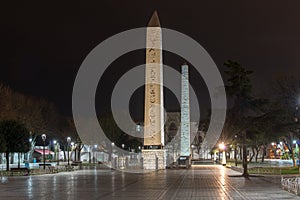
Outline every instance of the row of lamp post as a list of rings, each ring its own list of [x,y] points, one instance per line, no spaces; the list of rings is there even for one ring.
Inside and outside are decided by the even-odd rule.
[[[43,168],[45,169],[46,162],[45,164],[46,159],[45,157],[46,153],[45,152],[46,146],[45,141],[46,143],[46,134],[42,134],[43,145]],[[53,142],[55,150],[55,156],[54,156],[57,160],[57,165],[59,165],[59,144],[55,139]],[[67,151],[68,167],[70,164],[70,155],[69,153],[70,143],[73,147],[74,143],[75,142],[71,142],[71,137],[67,137]],[[113,141],[111,144],[112,148],[112,152],[111,156],[113,157],[114,148],[115,144]],[[125,148],[125,144],[122,144],[122,148],[124,149]],[[140,145],[138,148],[140,152],[141,148]],[[95,148],[97,148],[97,145],[95,145]]]
[[[45,145],[46,139],[46,134],[42,134],[42,137],[41,135],[43,142],[43,168],[45,171],[46,162],[45,164],[46,159],[45,157],[45,153],[46,143]],[[55,139],[53,142],[55,150],[55,157],[57,160],[57,165],[59,165],[59,144]],[[71,144],[71,137],[67,137],[67,146],[68,162],[68,167],[70,164],[70,157],[69,152],[70,144],[74,145],[73,141]]]

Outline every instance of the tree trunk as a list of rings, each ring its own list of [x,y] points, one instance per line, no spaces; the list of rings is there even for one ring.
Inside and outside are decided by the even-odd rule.
[[[74,161],[77,161],[77,148],[75,148],[74,151]]]
[[[239,150],[240,148],[240,155],[239,153],[240,157],[240,160],[243,160],[242,148],[240,146]]]
[[[242,176],[245,176],[243,177],[247,178],[249,177],[247,165],[248,165],[247,160],[247,149],[245,144],[243,144],[243,170],[244,168]]]
[[[108,160],[109,161],[113,162],[112,161],[112,157],[113,149],[111,147],[110,150],[108,157],[109,155]]]
[[[9,171],[9,153],[7,150],[6,155],[6,170]]]
[[[293,165],[295,168],[296,164],[294,153],[294,150],[293,145],[291,145],[292,157]]]
[[[256,149],[256,153],[255,160],[256,164],[258,162],[258,158],[260,150],[260,147],[255,147]]]
[[[80,148],[79,146],[77,153],[77,157],[78,161],[81,161],[81,152],[82,148],[80,144]]]
[[[18,151],[17,155],[18,153],[18,168],[20,168],[20,153]]]
[[[10,164],[14,164],[14,155],[15,153],[14,152],[10,154],[11,158],[10,159]]]
[[[263,153],[262,158],[262,162],[264,162],[264,160],[266,153],[266,146],[263,146]]]
[[[242,176],[246,178],[250,177],[249,176],[247,165],[248,165],[247,158],[247,148],[245,142],[246,144],[246,134],[244,131],[243,136],[243,142],[242,146],[243,150],[243,170],[244,168]]]
[[[256,154],[253,146],[252,147],[252,155],[250,157],[249,162],[252,162],[252,160]]]
[[[237,166],[237,149],[235,145],[234,150],[234,154],[235,166]]]
[[[68,161],[67,160],[66,156],[66,152],[64,148],[63,154],[64,152],[64,162]]]
[[[91,152],[87,152],[89,153],[89,162],[91,165]]]

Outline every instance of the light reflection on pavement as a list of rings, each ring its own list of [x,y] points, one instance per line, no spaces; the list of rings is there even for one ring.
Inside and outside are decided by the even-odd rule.
[[[156,172],[141,174],[136,174],[120,172],[115,170],[84,170],[72,172],[64,172],[57,174],[33,176],[13,177],[1,177],[0,188],[0,199],[36,199],[40,200],[57,199],[128,199],[132,200],[139,199],[179,199],[219,199],[253,199],[257,200],[264,199],[300,199],[300,197],[283,190],[277,185],[271,183],[260,177],[251,178],[248,180],[241,177],[228,177],[228,175],[237,175],[238,173],[222,166],[210,166],[207,165],[194,167],[190,169],[173,169],[163,170]]]

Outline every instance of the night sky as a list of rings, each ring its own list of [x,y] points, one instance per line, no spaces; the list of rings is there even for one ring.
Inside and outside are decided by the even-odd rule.
[[[55,103],[63,115],[71,115],[71,98],[73,83],[77,72],[83,60],[92,49],[110,36],[129,29],[146,26],[154,10],[158,11],[162,27],[173,29],[181,32],[193,38],[207,50],[221,71],[224,71],[223,64],[227,59],[237,60],[255,72],[253,78],[255,91],[259,93],[270,84],[271,80],[283,75],[298,75],[300,71],[300,20],[300,1],[257,0],[245,1],[166,1],[144,1],[114,0],[100,1],[67,1],[18,1],[18,3],[1,3],[0,21],[1,49],[1,64],[0,82],[7,84],[14,89],[25,94],[46,98]],[[104,80],[113,76],[117,79],[121,73],[138,64],[142,64],[145,58],[144,51],[138,51],[133,54],[122,57],[111,65],[107,77],[103,77]],[[182,61],[166,53],[165,62],[178,68]],[[114,81],[102,83],[103,90],[100,96],[108,97]],[[200,93],[205,90],[202,82],[196,87]],[[107,104],[99,104],[99,110],[105,110]],[[197,82],[191,73],[191,80]],[[143,95],[137,95],[137,99],[141,99]],[[171,104],[170,109],[174,109]]]

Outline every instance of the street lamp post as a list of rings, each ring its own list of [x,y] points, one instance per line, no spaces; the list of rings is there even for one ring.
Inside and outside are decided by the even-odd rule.
[[[112,141],[111,146],[112,151],[111,154],[112,166],[115,167],[116,167],[115,161],[113,155],[114,147],[115,143],[113,142]]]
[[[119,165],[120,169],[125,169],[126,163],[124,153],[125,144],[123,144],[121,145],[123,150],[122,153],[122,158],[119,158],[122,160],[119,160]]]
[[[216,152],[218,151],[214,150],[214,159],[213,157],[214,161],[215,163],[217,160],[217,156]]]
[[[298,170],[300,175],[300,148],[298,144],[297,143],[297,140],[294,140],[296,141],[292,141],[294,142],[296,146],[298,145],[298,161],[296,163],[298,166]],[[298,103],[296,104],[295,113],[295,123],[297,124],[299,121],[298,117],[299,111],[299,105],[298,107],[299,103],[299,99],[298,98]],[[297,127],[296,132],[298,138],[299,136],[299,130]]]
[[[45,146],[46,134],[42,134],[43,146],[44,144],[43,149],[43,168],[45,171]]]
[[[57,166],[59,166],[60,152],[60,145],[57,141],[57,146],[56,144],[57,148]]]
[[[120,145],[122,146],[123,152],[122,154],[124,158],[124,154],[125,144]]]
[[[191,145],[191,149],[192,153],[191,151],[192,155],[192,158],[190,159],[194,159],[194,150],[195,146],[193,145]]]
[[[68,167],[70,165],[69,160],[70,160],[69,149],[70,144],[71,140],[71,137],[67,137],[67,147],[68,161]]]
[[[33,140],[31,136],[30,136],[29,140],[30,144],[30,151],[28,155],[28,162],[30,163],[32,160],[32,155],[33,147],[32,142]],[[31,135],[31,132],[30,133]]]
[[[57,159],[57,141],[55,140],[53,140],[54,154],[54,160]]]
[[[70,145],[71,148],[69,149],[71,149],[70,152],[71,155],[70,156],[70,160],[73,161],[71,160],[76,161],[76,154],[75,143],[73,142],[71,142]],[[75,148],[75,156],[74,156],[72,160],[72,156],[71,156],[73,151]]]
[[[98,148],[98,145],[96,144],[94,146],[93,157],[93,161],[94,165],[96,163],[96,159],[97,155],[96,157],[97,152],[96,152]]]
[[[226,155],[225,148],[226,148],[224,144],[224,142],[220,143],[219,146],[220,150],[224,151],[222,153],[222,165],[225,166],[226,166]]]

